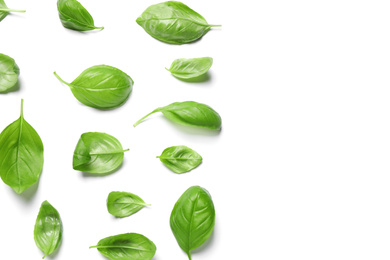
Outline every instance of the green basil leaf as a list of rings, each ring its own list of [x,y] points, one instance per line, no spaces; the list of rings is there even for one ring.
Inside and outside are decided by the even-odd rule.
[[[123,218],[123,217],[127,217],[137,212],[146,206],[150,206],[150,204],[146,204],[140,197],[134,194],[127,192],[123,192],[113,191],[108,195],[107,202],[107,206],[108,212],[116,217]]]
[[[60,19],[64,27],[70,29],[80,31],[87,31],[97,29],[104,29],[104,27],[97,27],[94,25],[94,21],[92,17],[88,11],[76,0],[57,0],[57,7],[59,14]]]
[[[197,78],[203,75],[208,72],[212,65],[213,61],[214,60],[210,57],[205,57],[201,58],[195,58],[187,59],[183,58],[174,60],[170,68],[166,70],[171,71],[171,74],[177,78],[184,80],[193,79]]]
[[[92,246],[89,248],[97,248],[100,253],[106,257],[111,260],[148,260],[152,259],[156,251],[156,247],[154,243],[143,235],[135,233],[125,233],[127,234],[122,234],[105,238],[99,241],[96,246]]]
[[[124,155],[124,152],[130,149],[123,150],[121,143],[114,137],[105,133],[93,132],[89,132],[81,135],[81,136],[75,149],[73,157],[73,169],[89,173],[100,174],[104,174],[112,172],[118,168],[122,163]]]
[[[21,10],[9,9],[5,3],[4,0],[0,0],[0,21],[1,21],[11,12],[18,12],[22,13],[26,12],[25,10]]]
[[[186,146],[172,146],[164,150],[160,156],[157,156],[160,160],[163,163],[170,169],[174,172],[179,174],[183,173],[188,172],[197,167],[202,161],[202,157],[198,153]]]
[[[134,83],[130,76],[118,69],[107,65],[97,65],[84,70],[71,84],[64,81],[54,72],[55,75],[60,81],[69,86],[75,98],[85,105],[95,108],[102,109],[110,109],[118,107],[124,103],[128,98],[131,92]]]
[[[10,90],[17,85],[18,82],[19,68],[16,63],[14,59],[4,54],[0,54],[0,93],[2,92],[6,92]]]
[[[158,4],[152,5],[146,9],[136,21],[148,34],[157,39],[164,42],[174,44],[181,44],[190,43],[199,39],[209,31],[211,27],[216,27],[221,25],[212,25],[208,24],[204,17],[203,17],[183,3],[176,1],[168,1]]]
[[[192,101],[186,101],[184,102],[176,102],[166,106],[158,108],[154,110],[136,122],[133,126],[136,126],[146,118],[152,114],[158,112],[162,112],[165,117],[174,122],[184,125],[201,127],[210,129],[214,129],[219,130],[221,127],[221,117],[217,112],[207,105],[199,103]]]
[[[33,127],[24,119],[23,112],[23,100],[22,98],[20,117],[15,121],[6,127],[0,134],[0,175],[3,182],[11,187],[19,194],[38,181],[43,167],[43,144],[40,137]]]
[[[211,235],[215,224],[215,211],[213,202],[211,197],[207,190],[198,186],[193,186],[188,189],[179,199],[176,203],[171,213],[170,222],[171,229],[179,245],[191,260],[191,251],[202,245]]]
[[[44,254],[43,258],[53,253],[59,246],[61,241],[62,235],[62,223],[58,212],[48,201],[44,201],[42,204],[37,217],[35,226],[34,231],[34,239],[37,246]]]

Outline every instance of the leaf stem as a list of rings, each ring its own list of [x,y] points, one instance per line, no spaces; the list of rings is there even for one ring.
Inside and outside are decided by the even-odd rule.
[[[146,118],[152,114],[156,112],[158,112],[158,110],[155,110],[151,112],[150,113],[143,117],[134,124],[133,127],[135,127],[140,123]]]
[[[25,100],[21,99],[21,108],[20,117],[23,118],[23,105],[24,101]]]
[[[130,150],[131,149],[127,149],[123,150],[123,152],[126,152]]]
[[[222,25],[208,25],[211,27],[222,27]]]
[[[97,246],[90,246],[89,249],[93,248],[97,248],[99,246],[95,245]]]
[[[103,30],[105,28],[103,27],[94,27],[95,29],[99,29]]]
[[[189,258],[189,260],[192,260],[190,252],[187,253],[187,254]]]
[[[0,12],[15,12],[24,13],[27,11],[25,10],[21,10],[11,9],[5,8],[7,9],[0,8]]]
[[[56,72],[53,73],[57,78],[58,79],[63,83],[67,85],[70,85],[62,79]]]

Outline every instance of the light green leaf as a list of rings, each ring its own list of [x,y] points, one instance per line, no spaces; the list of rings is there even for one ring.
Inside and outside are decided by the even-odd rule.
[[[24,10],[20,10],[12,9],[8,8],[4,1],[5,0],[0,0],[0,21],[1,21],[11,12],[16,12],[23,13],[27,11]]]
[[[183,58],[174,60],[170,68],[166,70],[171,71],[171,74],[177,78],[184,80],[194,79],[199,77],[203,75],[208,72],[208,71],[211,67],[213,63],[213,59],[210,57],[205,57],[201,58],[195,58],[187,59]]]
[[[108,196],[107,201],[107,208],[110,214],[120,218],[127,217],[137,212],[146,206],[150,206],[150,204],[146,204],[140,197],[134,194],[127,192],[112,191]]]
[[[14,59],[4,54],[0,54],[0,93],[3,92],[7,92],[9,91],[16,86],[18,82],[19,68]]]
[[[174,172],[179,174],[183,173],[188,172],[197,167],[202,161],[202,157],[198,153],[186,146],[172,146],[164,150],[160,156],[157,156],[160,160],[163,163],[170,169]]]

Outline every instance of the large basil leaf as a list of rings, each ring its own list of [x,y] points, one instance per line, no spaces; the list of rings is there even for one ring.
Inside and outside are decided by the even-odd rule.
[[[111,260],[148,260],[152,259],[156,251],[156,247],[154,243],[143,235],[135,233],[125,233],[127,234],[122,234],[105,238],[99,241],[96,246],[92,246],[89,248],[97,248],[100,253],[106,257]]]
[[[187,59],[183,58],[174,60],[170,68],[166,70],[171,71],[171,74],[177,78],[184,80],[194,79],[199,77],[203,75],[208,72],[212,65],[213,61],[214,60],[210,57],[205,57],[201,58],[195,58]]]
[[[85,172],[97,174],[104,174],[112,172],[118,168],[122,163],[124,155],[124,152],[130,149],[123,150],[121,143],[114,137],[105,133],[93,132],[89,132],[81,135],[81,136],[75,149],[73,157],[73,169]]]
[[[221,26],[219,25],[212,25],[208,24],[204,17],[203,17],[183,3],[176,1],[169,1],[153,5],[147,8],[136,21],[148,34],[157,39],[164,42],[174,44],[183,44],[192,42],[198,40],[208,32],[211,27]]]
[[[123,192],[113,191],[108,195],[107,202],[107,208],[110,214],[114,215],[116,217],[121,217],[119,218],[127,217],[137,212],[141,209],[146,206],[150,206],[150,204],[146,204],[140,197],[134,194],[127,192]]]
[[[191,250],[195,249],[202,245],[211,235],[215,224],[215,211],[213,202],[210,195],[206,189],[198,186],[193,186],[188,189],[179,199],[176,203],[171,213],[170,222],[171,229],[179,245],[191,260]]]
[[[59,246],[61,241],[62,235],[62,223],[58,212],[48,201],[44,201],[42,204],[37,217],[35,226],[34,231],[34,239],[37,246],[44,254],[43,258],[53,253]]]
[[[217,112],[207,105],[199,103],[192,101],[186,101],[184,102],[176,102],[171,104],[164,107],[160,107],[154,110],[136,122],[133,126],[137,126],[139,123],[152,114],[158,112],[162,112],[166,118],[174,122],[184,125],[194,126],[206,128],[211,129],[215,129],[219,130],[221,127],[221,117]]]
[[[130,76],[118,69],[107,65],[98,65],[89,68],[82,72],[71,84],[64,81],[54,72],[55,75],[60,81],[69,86],[74,96],[82,103],[88,106],[100,109],[108,109],[115,108],[123,104],[128,98],[131,92],[134,83]]]
[[[30,124],[24,119],[23,112],[23,99],[21,102],[21,110],[19,119],[18,119],[6,127],[0,135],[0,175],[3,182],[11,187],[19,194],[38,181],[43,167],[43,144],[38,134]]]
[[[170,169],[174,172],[179,174],[184,173],[190,171],[198,166],[202,161],[202,157],[198,153],[186,146],[174,146],[165,149],[160,156],[157,156],[160,160],[163,163]]]
[[[104,29],[104,27],[97,27],[94,25],[94,21],[92,17],[88,11],[76,0],[57,0],[57,7],[59,14],[60,19],[64,27],[70,29],[80,31],[87,31],[97,29]]]
[[[0,0],[0,21],[1,21],[11,12],[17,12],[24,13],[25,11],[26,10],[21,10],[9,9],[5,3],[4,0]]]
[[[0,93],[9,91],[11,89],[16,86],[18,82],[19,68],[16,63],[14,59],[4,54],[0,54]]]

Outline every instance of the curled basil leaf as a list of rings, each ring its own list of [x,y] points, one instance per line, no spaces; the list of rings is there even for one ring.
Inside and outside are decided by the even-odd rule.
[[[122,163],[124,156],[124,152],[130,149],[123,150],[121,143],[114,137],[105,133],[93,132],[88,132],[83,134],[82,134],[75,149],[73,157],[73,169],[89,173],[100,174],[104,174],[112,172],[118,168]]]
[[[157,39],[164,42],[174,44],[181,44],[190,43],[199,39],[209,31],[211,27],[216,27],[221,25],[212,25],[208,24],[205,18],[181,2],[175,1],[169,1],[153,5],[152,5],[146,9],[136,21],[148,34]]]
[[[102,109],[110,109],[118,107],[124,103],[128,98],[131,92],[134,83],[130,76],[118,69],[117,68],[105,65],[97,65],[84,70],[72,83],[68,83],[63,80],[54,72],[55,75],[60,81],[69,86],[75,98],[85,105],[95,108]]]
[[[38,181],[43,167],[43,144],[38,134],[32,126],[24,119],[23,112],[23,99],[21,102],[21,110],[19,119],[18,119],[6,127],[0,134],[0,175],[2,180],[19,194]]]
[[[191,260],[191,251],[202,245],[211,235],[215,224],[215,211],[213,202],[211,197],[207,190],[198,186],[193,186],[188,189],[179,199],[176,203],[172,211],[170,218],[170,227],[179,245]]]
[[[6,92],[10,90],[16,86],[18,82],[19,68],[14,59],[4,54],[0,54],[0,93],[2,92]]]
[[[22,13],[26,12],[25,10],[21,10],[9,9],[5,3],[4,0],[0,0],[0,21],[1,21],[11,12],[17,12]]]
[[[187,59],[183,58],[174,60],[170,68],[166,70],[171,71],[171,74],[177,78],[184,80],[186,80],[198,78],[208,72],[212,65],[213,61],[214,60],[210,57],[205,57],[201,58],[195,58]]]
[[[35,226],[34,231],[34,239],[37,246],[44,254],[43,258],[53,253],[59,246],[61,241],[62,235],[62,223],[58,212],[48,201],[44,201],[42,204],[37,217]]]
[[[163,163],[170,169],[174,172],[179,174],[183,173],[188,172],[197,167],[202,162],[202,158],[197,152],[186,146],[172,146],[164,150],[160,156],[157,156],[160,160]]]
[[[57,0],[57,7],[59,14],[60,20],[64,27],[70,29],[80,31],[88,31],[96,29],[104,29],[104,27],[97,27],[94,25],[94,21],[92,17],[88,11],[76,0]]]
[[[152,259],[156,251],[156,247],[154,243],[146,237],[140,234],[134,233],[125,233],[127,234],[122,234],[108,237],[100,240],[96,246],[92,246],[89,248],[97,248],[100,253],[106,257],[111,260],[148,260]]]
[[[177,123],[184,125],[194,126],[206,128],[211,129],[215,129],[219,130],[221,127],[221,117],[217,112],[207,105],[199,103],[192,101],[187,101],[183,102],[176,102],[166,106],[158,108],[154,110],[136,122],[133,126],[137,126],[139,123],[152,114],[157,112],[161,112],[170,120]]]
[[[121,217],[119,218],[127,217],[137,212],[146,206],[150,206],[150,204],[146,204],[140,197],[134,194],[127,192],[123,192],[113,191],[108,195],[107,202],[107,206],[108,212],[116,217]]]

